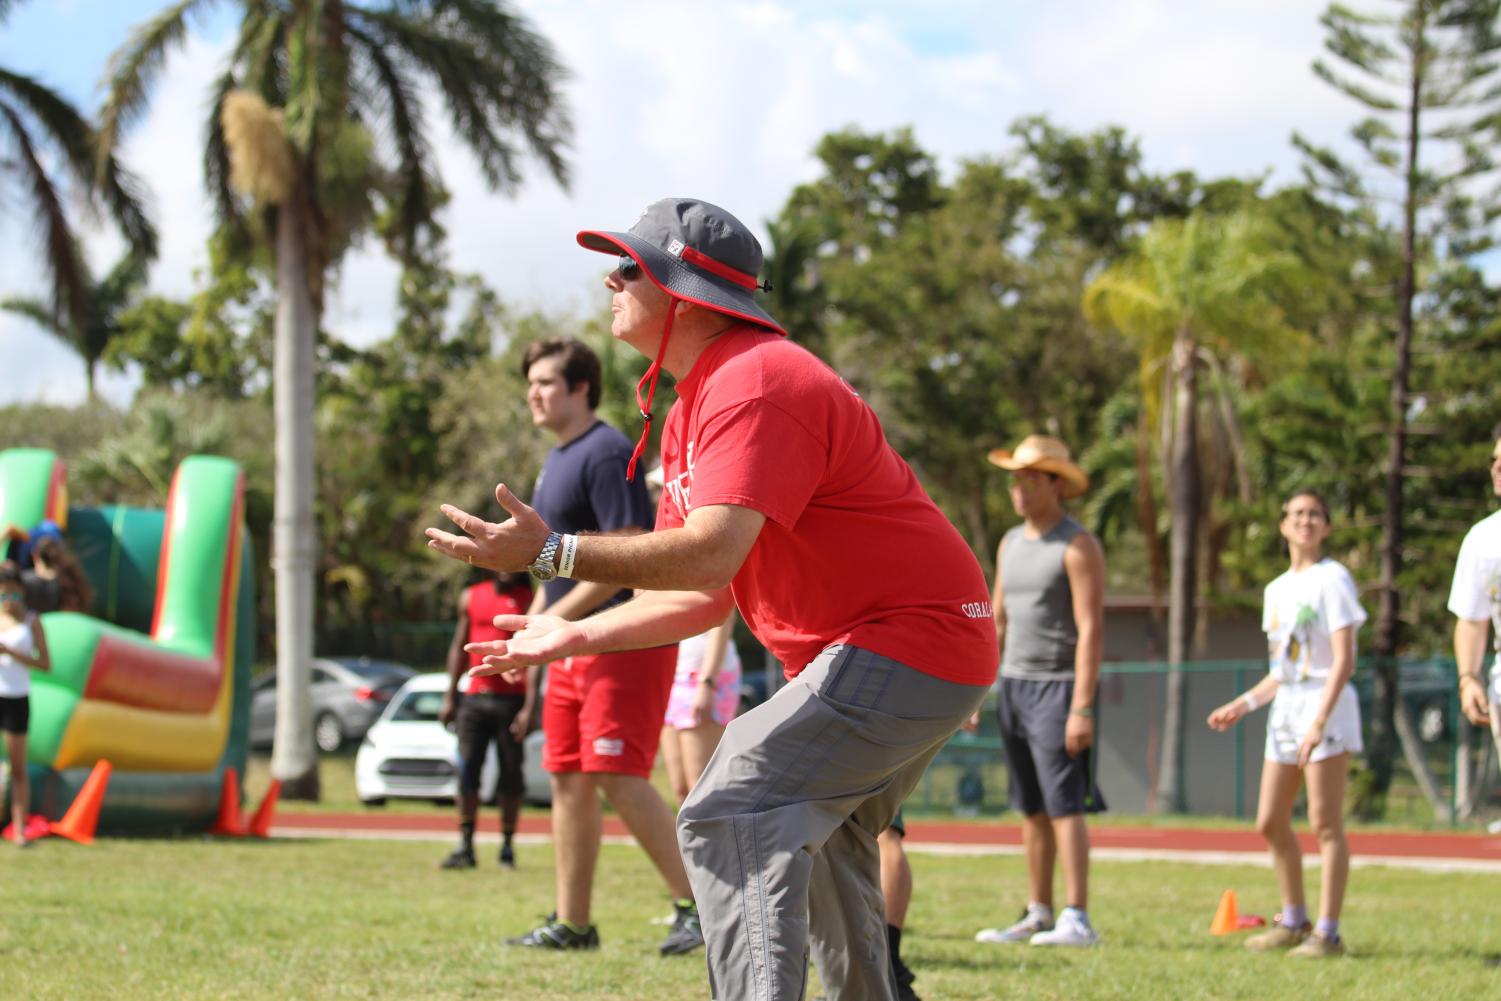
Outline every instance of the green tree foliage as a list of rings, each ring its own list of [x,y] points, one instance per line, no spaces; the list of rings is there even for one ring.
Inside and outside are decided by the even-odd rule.
[[[1494,148],[1501,135],[1501,88],[1497,88],[1501,36],[1497,31],[1501,8],[1497,0],[1403,0],[1375,13],[1331,4],[1321,19],[1326,31],[1325,47],[1336,61],[1316,61],[1315,73],[1370,112],[1351,131],[1367,162],[1364,170],[1348,163],[1330,149],[1295,135],[1295,142],[1305,153],[1309,176],[1351,203],[1367,206],[1387,197],[1401,204],[1399,255],[1392,270],[1379,276],[1395,289],[1391,321],[1392,351],[1378,604],[1374,633],[1378,680],[1371,755],[1380,793],[1390,783],[1394,736],[1401,739],[1410,760],[1417,755],[1417,737],[1397,695],[1395,657],[1405,642],[1403,599],[1400,589],[1407,546],[1407,467],[1414,464],[1409,432],[1417,395],[1413,387],[1412,354],[1422,335],[1415,316],[1424,287],[1418,267],[1430,255],[1460,257],[1489,247],[1495,238],[1492,224],[1501,210],[1501,193],[1476,183],[1497,170]]]

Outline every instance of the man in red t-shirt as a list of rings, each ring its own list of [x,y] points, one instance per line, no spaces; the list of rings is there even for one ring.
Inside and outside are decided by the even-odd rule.
[[[438,718],[445,727],[454,722],[458,739],[461,765],[458,802],[460,845],[440,864],[443,869],[475,868],[473,837],[478,809],[480,776],[491,743],[496,747],[499,770],[495,792],[501,811],[502,844],[498,863],[505,868],[515,868],[513,842],[524,791],[522,743],[529,729],[533,710],[533,691],[526,676],[513,681],[500,674],[471,677],[461,701],[459,686],[464,672],[480,663],[481,658],[464,650],[467,644],[507,639],[512,634],[493,625],[497,616],[525,613],[533,599],[528,575],[516,573],[502,573],[466,587],[459,598],[457,626],[446,658],[449,684]]]
[[[678,839],[698,904],[715,998],[778,1001],[802,998],[810,945],[831,999],[890,1001],[896,989],[887,957],[876,840],[944,743],[981,703],[996,674],[998,658],[986,581],[975,557],[887,442],[875,414],[837,374],[796,344],[754,300],[763,253],[753,235],[728,212],[700,200],[666,199],[650,205],[628,232],[580,232],[582,246],[619,256],[605,283],[612,292],[612,334],[654,360],[637,392],[645,416],[661,370],[675,376],[677,395],[661,439],[666,485],[654,534],[625,538],[560,536],[501,484],[495,494],[512,519],[496,525],[445,505],[462,536],[429,528],[430,547],[459,560],[635,587],[645,592],[624,605],[580,622],[528,615],[498,623],[518,631],[510,640],[481,645],[489,672],[587,652],[640,648],[691,636],[723,620],[733,604],[792,679],[772,699],[729,724],[719,750],[679,813]]]

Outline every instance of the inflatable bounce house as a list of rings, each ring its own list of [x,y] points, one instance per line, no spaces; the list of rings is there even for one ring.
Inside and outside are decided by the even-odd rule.
[[[59,612],[41,616],[53,666],[50,674],[33,671],[28,749],[33,811],[56,821],[70,805],[95,763],[105,759],[113,766],[98,820],[102,834],[206,831],[217,819],[226,768],[244,775],[249,721],[250,677],[254,655],[252,551],[243,522],[244,477],[236,463],[216,456],[191,456],[176,471],[164,511],[126,507],[68,507],[65,466],[52,452],[34,449],[0,450],[0,528],[10,524],[29,529],[48,519],[59,525],[97,593],[90,614]]]

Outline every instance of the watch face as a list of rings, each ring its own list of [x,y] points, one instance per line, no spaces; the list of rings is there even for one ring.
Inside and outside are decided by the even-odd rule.
[[[544,582],[552,580],[557,576],[556,572],[553,568],[534,565],[531,569],[532,574],[540,581]]]

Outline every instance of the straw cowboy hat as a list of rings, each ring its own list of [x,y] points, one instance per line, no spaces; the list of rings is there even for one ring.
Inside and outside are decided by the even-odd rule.
[[[1033,434],[1023,439],[1014,450],[996,449],[988,453],[988,460],[998,467],[1012,471],[1030,469],[1056,475],[1062,482],[1061,497],[1072,498],[1085,494],[1089,486],[1088,476],[1071,458],[1069,450],[1063,442],[1053,437]]]

